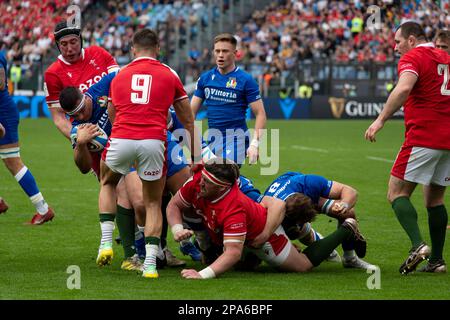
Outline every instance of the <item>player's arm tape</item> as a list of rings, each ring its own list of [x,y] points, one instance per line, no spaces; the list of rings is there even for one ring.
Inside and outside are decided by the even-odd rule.
[[[327,214],[329,214],[333,205],[335,201],[336,200],[328,199],[323,205],[321,209],[321,212]]]
[[[211,267],[207,267],[200,271],[199,272],[199,273],[203,280],[204,279],[209,279],[214,278],[217,276]]]
[[[173,235],[175,236],[176,233],[180,231],[184,230],[184,228],[182,224],[176,224],[172,226],[171,229]]]
[[[259,140],[255,139],[253,139],[250,144],[250,146],[253,146],[257,148],[259,147]]]

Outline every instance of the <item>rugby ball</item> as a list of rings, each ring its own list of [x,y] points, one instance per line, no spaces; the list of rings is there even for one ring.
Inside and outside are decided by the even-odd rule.
[[[103,150],[106,145],[108,140],[108,136],[104,130],[97,125],[97,129],[100,133],[101,134],[97,136],[92,139],[88,144],[88,148],[90,152],[98,152]],[[86,124],[78,124],[80,125],[73,126],[70,135],[71,142],[73,148],[76,146],[77,140],[78,129]]]

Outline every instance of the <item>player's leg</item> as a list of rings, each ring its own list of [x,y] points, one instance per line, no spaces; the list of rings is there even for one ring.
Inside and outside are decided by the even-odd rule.
[[[165,182],[165,177],[161,177],[160,179],[151,181],[142,180],[143,186],[143,193],[144,203],[146,210],[146,220],[144,234],[145,234],[146,250],[146,257],[144,263],[144,277],[157,278],[158,274],[156,271],[156,258],[160,249],[160,240],[162,228],[162,220],[161,203]]]
[[[135,157],[137,165],[137,172],[142,182],[142,187],[143,199],[146,211],[145,229],[144,230],[146,246],[146,257],[144,263],[144,267],[143,276],[147,278],[158,278],[158,273],[156,269],[156,260],[159,250],[160,240],[162,228],[162,219],[161,206],[162,196],[164,191],[166,170],[165,161],[165,142],[153,139],[146,140],[137,140],[134,142],[135,146]]]
[[[35,179],[31,172],[24,164],[20,156],[20,148],[18,143],[4,144],[2,146],[0,140],[0,155],[5,165],[27,195],[32,203],[36,207],[36,212],[29,224],[39,225],[52,220],[54,216],[54,211],[48,205],[38,187]],[[8,134],[4,137],[7,138]]]
[[[394,210],[399,221],[411,240],[412,246],[408,257],[400,267],[399,272],[403,274],[407,274],[415,270],[419,263],[428,258],[431,250],[422,239],[417,220],[417,213],[409,198],[417,184],[427,185],[431,184],[438,164],[442,154],[439,150],[435,150],[421,147],[402,147],[400,152],[392,169],[389,184],[388,198],[391,203]]]
[[[450,175],[450,151],[446,150],[437,150],[436,153],[440,154],[438,162],[434,168],[434,173],[429,185],[424,186],[424,190],[425,206],[427,207],[429,228],[430,235],[432,246],[431,255],[427,264],[421,271],[432,272],[446,272],[447,268],[443,256],[443,252],[446,234],[446,228],[448,221],[448,214],[444,203],[446,187],[450,185],[450,182],[448,178]]]
[[[418,271],[435,272],[446,272],[447,270],[445,262],[443,258],[443,252],[445,241],[448,218],[447,210],[444,204],[444,198],[446,187],[432,184],[428,186],[424,186],[424,191],[425,203],[427,208],[429,229],[432,247],[428,263],[424,268]]]
[[[116,188],[117,196],[117,207],[116,222],[121,239],[121,243],[124,250],[124,259],[121,265],[121,269],[134,271],[132,270],[142,271],[142,264],[137,253],[135,246],[135,230],[136,226],[135,221],[135,213],[128,196],[126,178],[128,175],[121,179]]]
[[[97,265],[102,266],[111,264],[113,257],[113,251],[112,247],[113,233],[115,227],[114,222],[117,210],[117,196],[116,187],[122,176],[122,174],[112,171],[104,161],[102,160],[100,164],[100,181],[99,204],[99,218],[101,230],[101,237],[98,255],[96,261]]]
[[[144,236],[145,216],[145,207],[143,202],[142,187],[142,183],[134,168],[125,176],[125,180],[128,198],[134,211],[134,219],[136,224],[134,228],[134,245],[137,253],[140,259],[145,259],[145,240]]]

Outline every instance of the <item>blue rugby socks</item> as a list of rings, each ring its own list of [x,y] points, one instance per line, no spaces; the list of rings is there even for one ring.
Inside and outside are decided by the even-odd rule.
[[[48,204],[47,204],[39,190],[35,180],[32,174],[25,165],[15,176],[15,180],[16,179],[24,191],[28,196],[35,207],[37,211],[40,215],[45,215],[48,210]]]

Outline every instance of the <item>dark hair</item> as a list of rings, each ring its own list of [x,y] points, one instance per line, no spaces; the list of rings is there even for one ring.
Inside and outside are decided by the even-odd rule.
[[[76,108],[78,100],[82,99],[82,95],[78,88],[74,87],[70,86],[72,87],[67,87],[63,89],[60,93],[59,97],[59,101],[62,109],[66,112],[70,112]]]
[[[285,200],[286,206],[285,219],[291,220],[290,222],[298,224],[303,224],[307,222],[311,222],[315,217],[318,213],[316,207],[310,198],[302,193],[295,193],[290,196]]]
[[[228,33],[224,33],[217,35],[214,39],[214,44],[218,42],[228,42],[232,44],[235,48],[237,45],[237,41],[235,37],[232,34]]]
[[[450,42],[450,30],[439,30],[436,35],[435,40],[439,39],[445,42]]]
[[[204,166],[205,169],[219,179],[229,183],[234,184],[240,176],[239,167],[237,164],[230,160],[223,158],[217,157],[207,161]]]
[[[150,29],[146,28],[139,30],[134,34],[132,41],[132,46],[138,49],[154,51],[159,45],[159,40],[158,36],[156,32]]]
[[[401,29],[400,33],[403,38],[407,39],[411,35],[415,37],[416,39],[421,40],[427,40],[425,32],[421,25],[419,23],[411,21],[407,21],[399,26],[397,30]]]

